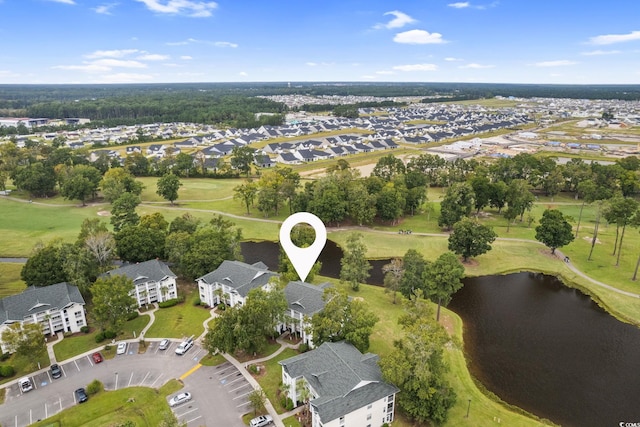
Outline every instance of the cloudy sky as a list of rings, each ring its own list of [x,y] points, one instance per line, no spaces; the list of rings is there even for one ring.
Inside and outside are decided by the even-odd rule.
[[[179,82],[296,81],[489,82],[518,83],[640,84],[640,0],[513,0],[485,1],[397,0],[391,1],[357,0],[0,0],[0,84],[23,83],[143,83]]]

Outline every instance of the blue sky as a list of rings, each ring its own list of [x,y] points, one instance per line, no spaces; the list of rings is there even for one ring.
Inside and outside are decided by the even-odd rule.
[[[317,81],[472,82],[517,83],[640,84],[640,0],[534,0],[464,1],[416,0],[411,1],[297,0],[0,0],[0,83],[161,83],[166,82]]]

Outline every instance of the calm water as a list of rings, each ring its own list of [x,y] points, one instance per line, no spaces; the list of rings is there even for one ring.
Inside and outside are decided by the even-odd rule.
[[[621,422],[640,423],[640,329],[618,321],[600,308],[581,292],[566,287],[554,277],[529,273],[521,273],[504,276],[492,276],[465,280],[465,285],[454,297],[449,307],[461,316],[464,322],[464,345],[470,361],[470,370],[486,387],[507,402],[565,426],[596,427],[619,426]]]

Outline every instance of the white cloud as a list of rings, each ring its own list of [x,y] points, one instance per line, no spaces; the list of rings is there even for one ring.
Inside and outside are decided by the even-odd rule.
[[[497,1],[492,2],[492,3],[484,5],[473,5],[469,2],[460,2],[452,3],[448,4],[448,6],[453,8],[460,9],[470,8],[474,9],[483,10],[495,7],[500,3]]]
[[[374,72],[379,75],[392,75],[396,74],[392,71],[386,70],[383,70],[379,71]]]
[[[138,49],[123,49],[119,50],[98,50],[84,56],[87,58],[93,59],[96,58],[121,58],[125,56],[140,52]]]
[[[306,62],[305,65],[312,67],[314,67],[318,65],[317,63],[313,62]]]
[[[360,77],[363,79],[370,80],[376,79],[378,77],[371,75],[364,75]]]
[[[394,69],[392,70],[405,71],[433,71],[437,70],[437,65],[433,64],[424,63],[422,64],[414,64],[400,65],[392,67]]]
[[[164,44],[171,46],[180,46],[192,44],[202,44],[209,45],[217,47],[226,48],[228,47],[233,48],[237,48],[238,44],[230,42],[222,41],[212,41],[202,40],[191,38],[182,41],[172,42],[168,42]]]
[[[208,17],[212,15],[213,10],[217,8],[217,3],[204,1],[178,0],[135,0],[145,4],[149,10],[158,13],[176,15],[180,15],[192,17]]]
[[[445,40],[442,39],[442,35],[438,33],[430,33],[424,30],[412,30],[396,34],[393,40],[398,43],[409,44],[436,44],[445,43]]]
[[[72,71],[95,72],[103,72],[112,70],[110,67],[104,65],[100,65],[92,63],[88,63],[84,65],[60,65],[51,67],[54,69],[59,69]]]
[[[476,63],[468,63],[470,64],[463,65],[458,67],[458,68],[465,69],[482,69],[492,68],[496,67],[493,65],[484,65]]]
[[[631,33],[625,34],[617,34],[601,35],[589,38],[589,42],[592,44],[599,45],[605,45],[618,43],[631,41],[640,40],[640,31],[632,31]]]
[[[174,63],[163,63],[162,65],[166,67],[176,68],[177,67],[183,67],[183,65]]]
[[[459,58],[451,57],[447,57],[443,60],[450,62],[454,62],[463,61],[463,59]]]
[[[103,66],[111,68],[117,67],[126,68],[145,68],[148,66],[141,62],[133,60],[124,60],[109,58],[101,59],[92,62],[94,65]]]
[[[607,51],[599,50],[593,50],[595,51],[582,52],[581,55],[588,56],[598,56],[605,55],[618,54],[622,53],[621,51],[617,50],[611,50]]]
[[[553,61],[546,61],[538,62],[532,65],[539,67],[556,67],[573,65],[577,64],[577,62],[568,60],[557,60]]]
[[[114,74],[106,75],[102,75],[100,79],[99,78],[99,83],[135,83],[152,81],[154,76],[146,74],[128,73],[116,73]]]
[[[180,56],[180,59],[185,60],[190,60],[194,59],[192,57],[187,55],[182,55],[184,56]]]
[[[248,73],[243,71],[239,73],[239,75],[244,77],[248,76]]]
[[[217,41],[219,42],[214,42],[213,45],[217,47],[221,47],[225,48],[228,47],[233,48],[237,48],[238,46],[238,44],[229,42],[221,41]]]
[[[452,7],[458,9],[467,8],[471,6],[469,2],[458,2],[454,3],[448,4],[449,7]]]
[[[151,61],[160,61],[169,59],[170,57],[169,55],[155,54],[150,54],[146,53],[137,57],[136,59],[140,60]]]
[[[99,14],[111,15],[111,9],[118,5],[118,3],[109,3],[111,4],[106,4],[98,6],[92,10]]]
[[[385,28],[387,29],[400,28],[406,25],[417,22],[418,21],[403,12],[397,11],[392,11],[384,13],[384,16],[391,15],[395,17],[385,24],[377,24],[373,27],[376,29],[381,29]]]
[[[73,5],[75,5],[76,4],[74,0],[47,0],[51,2],[66,4]]]

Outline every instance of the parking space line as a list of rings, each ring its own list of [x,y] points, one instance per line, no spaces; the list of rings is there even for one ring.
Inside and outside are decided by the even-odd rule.
[[[130,376],[129,383],[128,382],[128,387],[132,386],[131,385],[131,384],[133,377],[134,373],[132,372]]]
[[[155,381],[154,379],[154,381],[151,385],[151,387],[154,387],[156,383],[159,379],[163,377],[162,373],[159,377],[158,375],[158,379],[157,377]]]
[[[64,376],[66,377],[66,373],[63,367],[61,366],[63,365],[59,365],[60,368]]]
[[[45,409],[45,419],[48,418],[48,410],[46,402],[45,403],[44,405]]]
[[[140,385],[143,385],[150,373],[150,371],[148,371],[140,383]]]
[[[200,418],[202,418],[202,416],[197,416],[199,417],[196,417],[187,421],[187,425],[188,424]]]
[[[227,382],[226,383],[224,386],[224,387],[228,387],[227,386],[235,383],[235,382],[244,380],[244,377],[241,377],[237,378]]]
[[[241,398],[248,395],[252,393],[252,391],[250,391],[248,392],[243,394],[235,397],[231,400],[237,400],[235,399]]]
[[[240,389],[244,388],[248,386],[250,386],[250,385],[248,382],[243,385],[234,389],[230,390],[229,393],[233,392]]]
[[[238,408],[243,407],[241,406],[245,406],[251,403],[250,401],[247,401],[243,403],[236,406]]]
[[[33,424],[32,410],[31,409],[29,410],[30,416],[30,423],[28,424]]]
[[[221,379],[224,379],[228,377],[233,375],[234,373],[233,371],[227,375],[222,376]],[[222,374],[225,372],[221,373]]]
[[[74,364],[75,364],[78,371],[80,372],[80,369],[78,365],[76,360],[74,360]]]
[[[52,383],[53,381],[52,377],[51,376],[49,371],[46,371],[47,375],[49,379],[49,382]]]
[[[94,365],[92,361],[91,362],[91,358],[88,356],[86,356],[91,366],[92,366]]]
[[[196,407],[193,408],[185,412],[180,414],[179,416],[182,417],[193,412],[197,411],[199,409]]]

